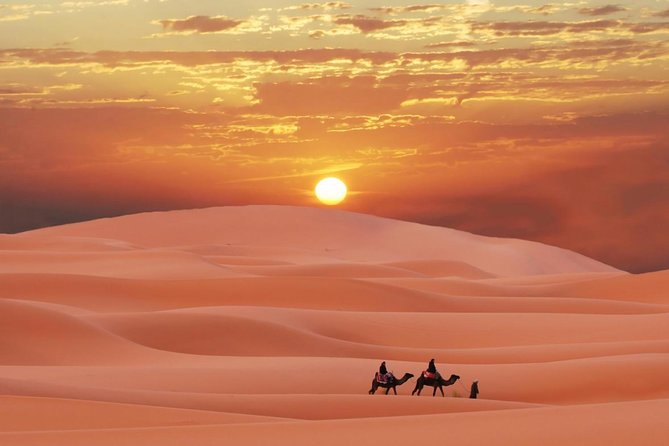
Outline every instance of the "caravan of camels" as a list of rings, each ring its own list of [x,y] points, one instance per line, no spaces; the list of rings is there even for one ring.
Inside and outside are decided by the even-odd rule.
[[[431,359],[426,370],[422,371],[417,380],[416,385],[411,395],[420,395],[424,386],[433,387],[433,396],[435,396],[438,389],[441,393],[442,397],[445,396],[442,388],[455,384],[460,378],[460,376],[453,374],[448,379],[444,379],[440,373],[436,370],[434,359]],[[368,392],[370,394],[374,394],[379,387],[386,389],[385,395],[392,389],[395,395],[397,395],[396,387],[400,386],[415,376],[410,373],[406,373],[400,378],[396,378],[392,373],[387,370],[385,362],[383,360],[372,382],[372,386]],[[478,391],[478,381],[474,381],[470,391],[470,398],[477,399]]]

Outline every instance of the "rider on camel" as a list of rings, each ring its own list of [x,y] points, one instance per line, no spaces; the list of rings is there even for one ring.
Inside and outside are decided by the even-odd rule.
[[[429,361],[429,363],[426,372],[433,375],[431,377],[437,378],[441,376],[440,375],[437,370],[434,362],[435,360],[434,358]],[[427,376],[425,377],[429,377],[431,376]]]
[[[386,366],[385,361],[383,361],[380,366],[379,369],[379,377],[381,382],[387,383],[391,382],[393,378],[394,378],[392,374],[388,372]]]

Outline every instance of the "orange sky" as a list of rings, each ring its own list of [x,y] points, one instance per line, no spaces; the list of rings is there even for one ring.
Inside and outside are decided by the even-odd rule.
[[[202,0],[0,1],[0,232],[14,232],[41,226],[139,211],[233,204],[279,204],[316,205],[310,191],[323,175],[337,175],[348,183],[352,194],[340,208],[463,229],[479,233],[537,240],[572,249],[632,272],[669,268],[669,1],[649,0],[606,3],[591,1],[558,2],[469,0],[432,2],[378,1],[302,3],[280,0],[229,2]]]

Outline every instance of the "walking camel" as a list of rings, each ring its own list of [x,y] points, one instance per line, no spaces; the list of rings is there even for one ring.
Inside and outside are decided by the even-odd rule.
[[[436,378],[426,378],[422,373],[417,380],[415,389],[412,391],[412,395],[416,394],[420,396],[420,394],[424,386],[429,386],[434,388],[433,393],[434,397],[438,388],[444,397],[443,387],[453,385],[461,377],[457,375],[452,374],[448,380],[443,379],[439,374]]]
[[[382,383],[377,380],[378,374],[377,372],[372,382],[372,386],[368,393],[373,395],[379,387],[386,389],[385,395],[389,393],[391,388],[396,396],[397,394],[396,387],[402,385],[410,379],[414,377],[414,375],[410,373],[405,373],[403,377],[399,379],[394,378],[388,382]]]

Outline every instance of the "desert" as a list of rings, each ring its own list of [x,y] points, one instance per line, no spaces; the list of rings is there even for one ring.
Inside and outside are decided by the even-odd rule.
[[[563,249],[524,240],[483,237],[464,232],[331,209],[284,206],[234,206],[192,210],[146,213],[47,228],[0,237],[0,443],[9,445],[280,444],[402,444],[428,438],[463,444],[556,445],[665,445],[669,433],[664,418],[669,405],[669,276],[665,271],[634,275]],[[418,397],[410,394],[431,357],[443,375],[461,377],[434,398],[429,386]],[[372,395],[367,392],[382,360],[398,378],[408,372],[415,376],[386,396],[382,388]],[[474,380],[481,386],[478,399],[467,398]]]

